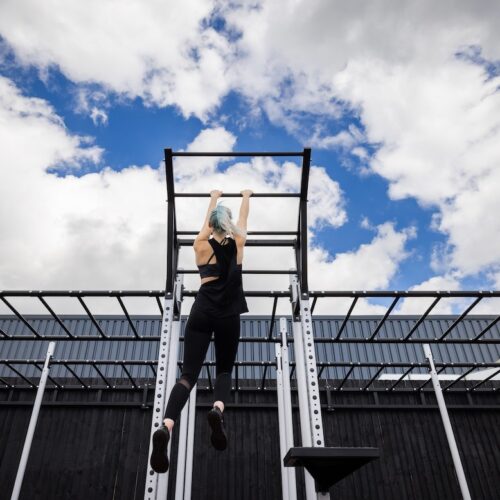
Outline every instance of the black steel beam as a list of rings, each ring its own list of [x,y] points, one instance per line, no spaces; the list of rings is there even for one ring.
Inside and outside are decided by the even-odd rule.
[[[398,302],[400,298],[401,297],[395,297],[393,301],[374,331],[370,337],[369,340],[373,340],[376,336],[394,308]]]
[[[75,371],[70,368],[67,363],[63,362],[63,367],[64,365],[66,369],[72,373],[75,378],[79,381],[84,388],[89,388],[89,386],[77,375]]]
[[[385,366],[381,366],[378,370],[372,377],[368,382],[362,389],[364,391],[366,391],[371,384],[376,380],[378,376],[385,368]]]
[[[489,376],[473,386],[471,389],[472,390],[476,390],[476,388],[483,384],[500,373],[500,369],[499,369],[495,371]]]
[[[500,297],[500,291],[418,291],[414,290],[408,291],[326,291],[309,291],[309,296],[321,298],[336,297],[352,297],[375,298],[398,297],[402,298],[415,297],[440,297],[444,298],[479,297],[489,298]],[[42,294],[45,297],[113,297],[118,295],[122,297],[163,297],[165,294],[165,290],[89,290],[82,291],[64,290],[42,290],[38,291],[24,290],[4,290],[0,292],[0,300],[7,296],[14,297],[37,297]],[[500,317],[495,320],[499,321]]]
[[[475,301],[471,304],[466,309],[453,323],[441,336],[439,339],[441,341],[459,324],[465,317],[483,298],[484,297],[477,297]]]
[[[308,285],[308,266],[307,257],[308,253],[307,236],[307,202],[310,164],[311,158],[311,148],[304,148],[303,155],[302,172],[301,179],[300,200],[298,226],[298,231],[300,235],[298,239],[299,243],[300,271],[299,275],[300,291],[301,295],[308,294],[309,290]]]
[[[125,305],[120,296],[117,296],[117,299],[128,321],[130,327],[131,327],[135,337],[140,339],[140,337],[131,319],[127,309],[126,309]]]
[[[265,156],[268,157],[299,157],[303,156],[304,152],[186,152],[183,151],[179,152],[172,152],[172,157],[254,157],[252,156],[259,157]]]
[[[40,301],[63,329],[65,331],[69,338],[75,338],[75,336],[71,333],[63,322],[57,315],[50,306],[41,295],[38,295],[38,298]]]
[[[288,270],[290,271],[282,270],[247,270],[243,269],[242,272],[244,274],[254,274],[277,275],[284,275],[295,274],[298,272],[295,270]],[[177,269],[177,274],[199,274],[200,271],[197,269],[182,270]]]
[[[353,370],[355,366],[350,366],[350,367],[345,376],[338,387],[334,387],[334,390],[340,390],[347,380]]]
[[[92,313],[84,301],[82,297],[78,296],[77,298],[91,320],[94,325],[97,329],[99,333],[102,338],[107,338],[107,336],[101,328],[97,321],[94,317]]]
[[[443,388],[443,391],[445,391],[449,389],[452,386],[461,380],[467,375],[477,368],[475,367],[471,367],[471,368],[462,374],[456,379]]]
[[[280,236],[291,235],[296,236],[298,235],[297,231],[247,231],[247,236],[262,235]],[[179,236],[184,235],[195,235],[199,234],[199,231],[177,231],[177,235]]]
[[[1,293],[0,291],[0,300],[2,300],[6,306],[10,309],[37,338],[40,338],[40,335],[16,309],[13,305],[11,305],[9,301],[5,298],[6,293]]]
[[[174,256],[173,258],[175,244],[176,245],[175,204],[174,176],[173,173],[173,154],[172,149],[168,148],[164,149],[165,159],[165,167],[167,191],[167,200],[168,204],[167,209],[167,272],[165,290],[165,296],[171,298],[173,291],[175,278],[174,273]]]
[[[496,324],[500,321],[500,315],[488,325],[475,337],[474,338],[475,341],[477,341],[482,337]]]
[[[428,308],[415,324],[404,338],[404,340],[408,340],[412,335],[418,328],[420,325],[430,313],[432,310],[437,304],[441,299],[441,297],[437,297]]]
[[[357,302],[359,297],[355,297],[351,304],[346,316],[345,317],[337,334],[335,338],[336,342],[340,337],[346,325]]]
[[[283,197],[292,198],[290,197],[296,198],[300,197],[300,193],[252,193],[251,197],[261,197],[272,198]],[[180,197],[186,198],[203,197],[211,197],[210,193],[176,193],[175,197],[179,198]],[[242,197],[241,193],[223,193],[222,197]],[[270,234],[275,234],[274,232]]]
[[[414,366],[410,366],[401,376],[394,384],[389,387],[389,391],[393,391],[396,386],[416,367]]]
[[[274,297],[273,306],[270,323],[268,338],[270,340],[272,339],[272,335],[274,327],[275,317],[276,309],[277,305],[278,297]]]
[[[250,239],[245,241],[245,247],[294,247],[296,243],[296,240],[274,239]],[[192,246],[195,240],[187,239],[179,239],[178,242],[179,246]]]
[[[432,378],[429,372],[429,378],[422,384],[417,388],[418,391],[422,391],[425,386],[430,382],[432,381]],[[439,370],[436,371],[437,376],[438,375],[446,369],[448,367],[445,365],[443,366],[441,366]],[[438,367],[435,363],[435,367],[437,368]]]

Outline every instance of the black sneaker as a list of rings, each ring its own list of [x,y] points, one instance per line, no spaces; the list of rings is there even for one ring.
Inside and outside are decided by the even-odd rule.
[[[153,470],[158,473],[163,473],[167,471],[169,467],[169,461],[167,453],[168,444],[170,439],[170,431],[163,425],[155,431],[152,437],[153,448],[150,460],[150,464]]]
[[[222,411],[216,406],[208,412],[207,417],[208,422],[210,427],[212,431],[211,438],[211,442],[215,449],[220,450],[224,450],[227,446],[227,437],[226,432],[224,427]]]

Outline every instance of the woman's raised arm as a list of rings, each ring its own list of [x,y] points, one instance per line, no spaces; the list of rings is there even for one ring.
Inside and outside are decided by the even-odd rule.
[[[240,208],[238,220],[236,226],[246,233],[247,231],[247,223],[249,212],[249,198],[254,193],[250,190],[243,190],[240,192],[242,195],[242,200]],[[245,243],[246,237],[241,236],[237,236],[236,240],[238,243],[238,239],[241,243]]]
[[[210,193],[211,198],[209,204],[205,221],[202,228],[199,233],[196,237],[193,243],[193,247],[197,246],[199,242],[204,240],[208,240],[212,231],[212,230],[209,226],[209,221],[211,213],[216,207],[217,203],[217,199],[222,196],[222,191],[218,190],[212,190]]]

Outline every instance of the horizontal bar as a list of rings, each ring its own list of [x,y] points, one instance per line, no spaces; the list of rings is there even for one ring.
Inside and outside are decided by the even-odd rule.
[[[300,197],[300,193],[253,193],[250,198],[261,197],[267,197],[271,198],[280,197],[293,197],[297,198]],[[211,196],[210,193],[175,193],[175,197],[193,198],[197,197],[201,197],[206,198]],[[221,197],[223,198],[232,197],[242,197],[242,193],[223,193]]]
[[[172,151],[172,156],[175,157],[254,157],[252,156],[259,157],[265,156],[268,157],[281,157],[285,156],[290,157],[302,157],[304,152],[235,152],[176,152]]]
[[[354,403],[348,404],[341,404],[335,403],[334,410],[367,410],[371,411],[376,410],[408,410],[412,411],[433,409],[438,410],[438,405],[427,404],[423,405],[418,403],[412,404],[358,404]],[[42,401],[42,406],[49,407],[118,407],[139,408],[144,409],[142,401],[60,401],[47,401]],[[490,411],[488,410],[499,411],[500,405],[474,404],[475,405],[464,404],[447,404],[447,409],[451,410]],[[277,403],[231,403],[227,402],[224,407],[240,410],[256,408],[261,409],[270,409],[276,412]],[[33,407],[33,401],[0,401],[0,407]],[[207,402],[201,403],[197,401],[196,408],[209,409],[213,403]],[[331,408],[327,404],[321,402],[321,408],[327,412]],[[213,392],[205,387],[197,387],[197,391],[208,392]],[[292,408],[298,410],[298,404],[292,403]],[[148,406],[152,408],[153,402],[148,400]]]
[[[338,291],[326,290],[324,291],[310,291],[309,296],[313,297],[318,296],[319,298],[324,297],[356,297],[365,298],[372,297],[376,298],[393,297],[407,298],[408,297],[440,297],[444,298],[463,297],[482,297],[486,298],[491,297],[500,297],[500,290],[492,291],[421,291],[417,290],[405,291]]]
[[[247,239],[244,246],[249,247],[249,246],[253,247],[255,246],[268,247],[282,247],[286,246],[295,247],[296,243],[296,240],[283,240],[277,239],[269,240]],[[178,239],[178,244],[181,246],[192,246],[195,240],[187,239]]]
[[[86,360],[80,359],[51,359],[51,365],[92,365],[96,364],[101,365],[118,366],[123,364],[137,366],[144,366],[157,363],[157,360],[152,359],[146,360],[110,360],[90,359]],[[316,362],[317,367],[383,367],[398,368],[416,367],[427,368],[426,362],[352,362],[332,361],[330,362]],[[486,368],[499,368],[498,362],[452,362],[446,363],[440,362],[436,362],[434,366],[439,367],[459,368],[463,367]],[[0,360],[0,365],[16,364],[27,365],[44,362],[44,359],[7,359],[5,360]],[[235,361],[235,365],[242,366],[276,366],[276,360],[258,361]],[[215,367],[216,360],[208,360],[203,363]],[[295,362],[289,361],[290,366],[294,366]],[[289,342],[293,339],[286,339]],[[182,363],[179,359],[178,364]],[[427,373],[418,375],[427,375]]]
[[[426,343],[442,345],[455,344],[500,345],[500,338],[475,340],[475,338],[457,339],[449,339],[445,341],[427,338],[403,340],[399,338],[379,338],[371,340],[368,338],[352,338],[346,337],[336,340],[333,338],[314,337],[315,343],[329,343],[360,344],[419,344]],[[24,335],[11,335],[8,340],[39,341],[53,340],[62,342],[75,340],[82,341],[128,341],[132,342],[155,341],[160,340],[161,335],[151,335],[136,337],[132,335],[120,335],[103,338],[101,336],[93,335],[76,336],[72,339],[59,335],[50,335],[35,337],[31,337]],[[276,342],[276,338],[270,339],[259,337],[243,337],[238,341],[243,342]],[[258,297],[285,297],[289,295],[280,295],[276,292],[267,292],[267,295],[251,295]],[[191,296],[195,296],[196,292],[189,294],[186,295]],[[183,316],[182,319],[187,321],[187,316]],[[288,342],[294,343],[293,337]],[[243,317],[243,319],[249,319],[252,317]],[[184,337],[179,337],[182,342]]]
[[[466,297],[480,297],[489,298],[500,297],[500,291],[415,291],[342,291],[324,290],[326,291],[309,291],[309,297],[351,297],[370,298],[399,297],[403,298],[410,297],[441,297],[445,298]],[[112,290],[108,291],[102,290],[83,290],[78,291],[66,290],[41,290],[37,291],[25,290],[4,290],[0,292],[0,297],[38,297],[40,294],[44,296],[75,297],[93,296],[112,297],[116,296],[127,297],[165,297],[165,290]],[[295,241],[293,240],[275,240],[278,241]],[[255,240],[259,242],[267,240]]]
[[[278,275],[291,274],[295,274],[298,272],[295,270],[288,270],[290,271],[284,270],[244,270],[243,268],[242,273],[245,274],[274,274]],[[196,269],[191,269],[187,270],[177,270],[177,274],[199,274],[200,271]]]
[[[262,235],[296,235],[299,233],[296,231],[247,231],[247,236]],[[178,231],[176,232],[177,236],[184,235],[195,235],[199,234],[199,231],[189,231],[185,230],[187,231]]]
[[[245,291],[245,296],[248,297],[290,297],[290,290],[284,291]],[[182,293],[183,296],[196,296],[199,290],[183,290]]]

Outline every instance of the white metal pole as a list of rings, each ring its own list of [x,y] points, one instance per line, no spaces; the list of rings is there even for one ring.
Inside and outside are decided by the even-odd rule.
[[[283,386],[283,401],[286,436],[286,448],[287,450],[294,446],[293,424],[292,411],[290,381],[289,362],[287,339],[287,320],[283,316],[280,320],[280,328],[282,343],[280,351],[281,351],[281,366]],[[296,481],[296,471],[294,467],[286,467],[288,479],[289,500],[296,500],[297,496]]]
[[[188,400],[181,412],[180,419],[179,437],[177,457],[177,470],[176,477],[175,500],[184,500],[185,496],[184,492],[185,476],[186,455],[187,439],[188,425],[187,421],[189,414],[189,400]]]
[[[184,489],[185,495],[185,500],[190,500],[191,498],[192,481],[193,461],[194,434],[195,428],[197,390],[197,384],[195,384],[190,393],[189,406],[188,431],[187,444],[187,450],[185,474],[185,485]]]
[[[306,380],[304,369],[305,364],[302,341],[301,328],[301,323],[292,321],[294,337],[294,348],[296,367],[296,377],[297,381],[300,419],[302,447],[312,447],[312,436],[310,424],[310,416],[308,406],[308,402]],[[306,500],[313,500],[317,498],[315,487],[314,479],[308,471],[304,467],[304,472],[306,496]]]
[[[46,384],[50,369],[50,359],[52,358],[55,348],[55,342],[50,342],[47,350],[46,357],[39,384],[30,420],[26,437],[14,486],[11,498],[11,500],[17,500],[21,490],[23,479],[29,455],[33,437],[37,422],[38,416],[42,401]]]
[[[178,352],[179,350],[179,340],[181,325],[180,319],[172,322],[172,336],[169,355],[167,378],[165,384],[166,396],[164,402],[164,407],[162,411],[162,421],[168,399],[167,398],[176,382]],[[174,428],[173,427],[171,438],[168,444],[167,450],[167,454],[169,458],[169,470],[163,474],[159,474],[157,493],[156,499],[162,500],[167,498],[168,483],[173,460],[171,453],[172,442]]]
[[[285,418],[283,387],[281,347],[278,342],[275,345],[275,352],[277,368],[276,370],[277,376],[277,388],[278,410],[279,433],[280,449],[280,464],[282,483],[282,494],[283,500],[289,500],[289,480],[287,471],[288,467],[283,464],[283,459],[288,451],[287,444],[287,436]]]
[[[158,428],[162,424],[166,405],[166,396],[170,391],[173,384],[168,378],[168,374],[172,372],[169,368],[172,359],[176,368],[177,364],[178,336],[180,329],[180,321],[173,321],[174,302],[176,297],[179,302],[183,275],[181,274],[177,278],[174,284],[174,292],[172,298],[165,298],[164,304],[158,360],[157,375],[155,388],[153,412],[149,443],[148,460],[151,455],[152,449],[152,435]],[[155,500],[158,498],[166,498],[168,474],[158,474],[154,472],[148,462],[145,489],[144,500]],[[171,441],[169,442],[168,454],[170,457],[170,451]]]
[[[451,452],[463,499],[466,500],[471,500],[471,498],[456,442],[443,395],[434,363],[431,349],[429,344],[423,344],[424,353],[430,364],[430,371],[436,397],[443,422],[448,442]]]

